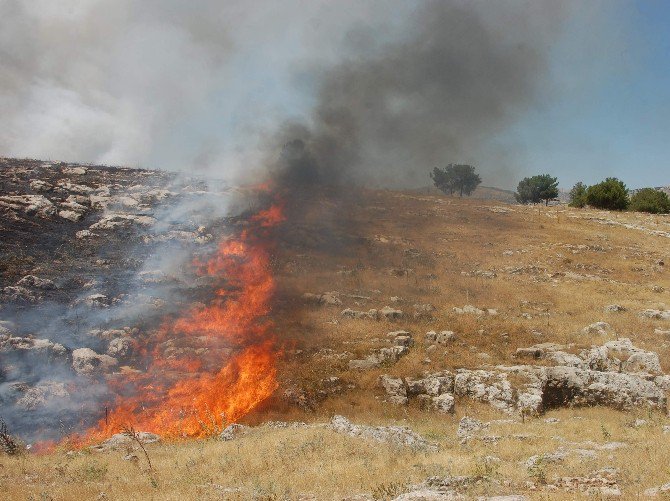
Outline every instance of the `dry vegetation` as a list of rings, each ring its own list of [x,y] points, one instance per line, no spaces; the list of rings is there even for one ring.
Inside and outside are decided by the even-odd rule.
[[[662,434],[670,419],[661,413],[644,410],[622,412],[600,407],[557,409],[539,417],[491,425],[487,433],[501,438],[497,441],[474,440],[462,445],[456,435],[459,419],[467,414],[483,421],[511,419],[486,405],[458,399],[454,416],[386,403],[377,381],[390,367],[361,371],[348,370],[347,359],[331,356],[345,351],[359,357],[382,345],[388,331],[403,329],[412,333],[417,344],[391,368],[395,375],[415,376],[424,371],[521,363],[512,356],[517,348],[541,342],[572,343],[573,351],[619,337],[629,337],[635,345],[658,353],[665,373],[670,371],[670,344],[654,328],[668,328],[668,321],[641,319],[638,312],[667,303],[670,286],[666,269],[670,239],[656,232],[670,232],[669,218],[550,207],[526,207],[397,192],[369,191],[352,203],[330,199],[307,213],[304,222],[285,231],[276,262],[276,277],[282,293],[275,317],[280,338],[286,341],[280,372],[282,388],[296,388],[305,396],[301,407],[288,404],[279,395],[247,420],[258,427],[228,443],[217,439],[148,445],[152,470],[141,453],[132,461],[124,460],[127,450],[104,453],[58,451],[47,455],[0,456],[0,498],[13,499],[340,499],[364,493],[369,498],[390,499],[432,475],[462,475],[484,478],[468,488],[467,495],[522,494],[532,499],[575,499],[581,492],[542,489],[542,484],[560,477],[583,476],[606,467],[618,468],[617,483],[625,499],[637,499],[646,488],[670,482],[669,434]],[[439,452],[418,452],[337,434],[325,427],[277,429],[260,424],[271,419],[324,423],[334,414],[343,414],[356,423],[406,425],[441,446]],[[389,305],[411,314],[408,318],[392,322],[342,318],[340,313],[346,306],[360,311]],[[430,330],[453,330],[457,341],[427,353],[423,335]],[[562,461],[542,463],[530,469],[521,463],[531,456],[554,451],[563,446],[573,451]],[[305,304],[299,294],[339,291],[342,305]],[[455,315],[451,308],[467,305],[498,309],[498,316]],[[614,328],[607,338],[587,336],[581,329],[595,321],[606,321]],[[342,379],[343,393],[323,395],[323,380],[334,376]],[[595,448],[587,443],[624,442],[625,448],[580,454],[577,450]],[[434,304],[433,319],[413,319],[414,304]],[[606,314],[602,308],[616,302],[627,311]],[[346,227],[327,223],[346,213]],[[329,242],[351,239],[339,248]],[[633,425],[637,418],[647,421],[642,427]]]

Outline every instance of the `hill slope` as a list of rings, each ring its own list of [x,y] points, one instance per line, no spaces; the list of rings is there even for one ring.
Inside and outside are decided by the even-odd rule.
[[[670,389],[670,323],[667,263],[670,240],[670,218],[554,207],[528,207],[407,192],[363,190],[343,194],[324,189],[307,191],[282,201],[287,220],[273,235],[271,269],[277,292],[266,318],[272,322],[278,347],[276,392],[240,421],[249,427],[231,426],[217,439],[224,422],[214,422],[209,439],[179,441],[173,438],[146,445],[146,457],[136,442],[120,435],[101,447],[68,452],[68,440],[47,455],[2,456],[1,490],[12,500],[31,497],[156,499],[449,499],[512,494],[532,499],[572,499],[581,494],[634,496],[668,481],[666,392]],[[146,370],[135,356],[114,350],[116,339],[141,340],[160,319],[192,301],[205,302],[214,291],[204,279],[190,276],[175,255],[203,256],[235,227],[248,228],[253,218],[234,219],[244,212],[245,203],[221,202],[229,189],[171,178],[158,172],[110,170],[14,161],[5,161],[0,206],[3,211],[2,325],[2,403],[35,426],[49,426],[54,406],[63,409],[58,418],[74,431],[81,416],[99,417],[103,400],[91,392],[78,401],[67,389],[82,382],[108,393],[114,382]],[[191,339],[157,345],[164,354],[198,353],[204,365],[220,363],[232,350]],[[88,370],[71,355],[84,346],[106,356]],[[53,346],[46,363],[36,351],[44,337],[63,347],[63,361],[53,362]],[[60,369],[48,374],[17,370],[35,361]],[[70,203],[80,218],[59,215]],[[45,322],[29,312],[57,312]],[[67,385],[54,386],[68,366]],[[185,377],[178,369],[169,368],[169,377]],[[103,230],[100,221],[121,222]]]

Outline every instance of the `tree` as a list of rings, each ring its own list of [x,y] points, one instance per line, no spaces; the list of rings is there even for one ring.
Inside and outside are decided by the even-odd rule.
[[[572,207],[583,208],[586,204],[586,196],[587,188],[585,184],[581,182],[577,182],[570,191],[569,196],[569,205]]]
[[[651,188],[645,188],[636,192],[630,199],[630,209],[636,211],[660,214],[661,213],[665,214],[670,212],[670,197],[664,192]]]
[[[457,191],[461,196],[465,195],[469,196],[481,182],[480,176],[476,174],[473,166],[462,164],[450,164],[442,169],[435,167],[430,175],[436,187],[446,194],[452,195]]]
[[[627,209],[629,202],[628,191],[626,186],[623,182],[616,178],[610,177],[595,185],[591,186],[587,189],[586,198],[587,204],[595,208],[611,210],[623,210]]]
[[[547,205],[550,200],[555,200],[558,196],[558,179],[547,174],[543,174],[525,178],[519,182],[515,196],[517,201],[524,204],[531,203],[538,203],[542,201]]]

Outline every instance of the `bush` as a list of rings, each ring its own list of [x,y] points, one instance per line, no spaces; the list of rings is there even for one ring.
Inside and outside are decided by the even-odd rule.
[[[628,191],[625,184],[617,178],[608,178],[600,183],[589,187],[586,193],[586,203],[595,208],[611,210],[624,210],[628,208],[629,202]]]
[[[651,188],[645,188],[640,190],[631,197],[629,209],[636,211],[659,214],[664,213],[662,214],[670,213],[670,197],[664,192]]]
[[[579,182],[574,185],[569,194],[569,206],[574,207],[581,208],[585,207],[587,202],[586,198],[587,188],[585,184],[581,182]]]
[[[519,182],[515,196],[517,201],[524,204],[531,203],[538,203],[544,201],[546,205],[551,200],[558,198],[558,179],[547,174],[543,174],[525,178]]]

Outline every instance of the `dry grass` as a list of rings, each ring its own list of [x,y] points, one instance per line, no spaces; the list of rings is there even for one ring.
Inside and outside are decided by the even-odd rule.
[[[323,427],[288,429],[255,428],[246,435],[229,442],[207,440],[151,445],[147,447],[154,468],[151,472],[144,461],[125,461],[126,450],[106,453],[83,453],[70,457],[61,452],[48,455],[1,459],[0,495],[5,499],[294,499],[311,494],[317,499],[338,499],[362,493],[400,492],[432,475],[488,476],[488,480],[472,487],[468,494],[478,495],[522,492],[536,499],[546,499],[547,494],[527,490],[525,482],[537,480],[538,471],[530,471],[520,463],[533,455],[554,451],[564,444],[557,437],[573,442],[627,442],[628,448],[611,451],[599,451],[595,459],[581,457],[573,453],[562,462],[542,464],[539,471],[549,481],[561,476],[582,476],[604,467],[615,467],[621,471],[620,482],[627,499],[634,498],[646,488],[664,483],[670,476],[670,454],[660,426],[668,420],[657,415],[643,415],[649,423],[640,429],[630,426],[636,415],[603,409],[564,409],[548,414],[561,420],[552,426],[540,420],[490,426],[486,434],[502,436],[499,442],[472,441],[461,446],[454,433],[461,413],[448,417],[420,413],[409,409],[404,419],[387,417],[383,421],[410,425],[441,445],[439,452],[423,453],[339,435]],[[474,405],[464,411],[486,419],[496,417],[488,408]],[[550,499],[574,499],[575,493],[555,492]],[[486,464],[485,456],[496,456],[500,463]]]
[[[572,455],[563,462],[541,466],[541,476],[583,475],[606,466],[620,468],[620,484],[626,499],[634,499],[646,488],[670,481],[670,453],[661,426],[670,424],[667,416],[616,412],[605,408],[558,410],[523,423],[494,426],[487,433],[503,437],[496,443],[474,441],[462,447],[454,434],[460,417],[467,414],[485,420],[504,418],[489,407],[466,400],[458,401],[456,416],[443,416],[411,406],[404,408],[383,403],[376,379],[382,372],[413,376],[427,370],[519,363],[512,355],[516,349],[543,341],[574,343],[573,350],[606,341],[583,335],[582,327],[601,320],[611,323],[616,336],[630,337],[636,345],[659,352],[663,368],[670,372],[670,345],[653,332],[664,323],[639,318],[638,311],[670,302],[668,274],[670,239],[620,224],[638,224],[650,230],[670,231],[670,218],[567,209],[506,206],[507,212],[496,212],[496,202],[454,199],[372,190],[346,207],[350,226],[323,233],[315,230],[343,207],[332,201],[306,215],[300,239],[285,242],[276,259],[277,279],[283,293],[275,315],[278,332],[286,344],[286,355],[280,366],[282,384],[299,386],[315,396],[323,379],[335,375],[354,388],[317,402],[311,412],[274,401],[247,420],[253,424],[270,419],[296,419],[321,423],[336,413],[370,424],[405,423],[441,445],[438,453],[422,454],[338,435],[324,428],[276,430],[260,427],[232,442],[196,441],[148,446],[155,472],[148,472],[144,461],[123,461],[124,453],[32,456],[0,459],[0,497],[8,499],[92,499],[103,493],[109,499],[296,499],[302,494],[312,494],[318,499],[333,499],[364,492],[387,496],[431,475],[486,475],[495,480],[475,486],[469,494],[522,493],[538,499],[574,499],[575,493],[530,492],[525,483],[539,476],[518,463],[532,455],[555,450],[562,445],[557,436],[572,442],[627,442],[627,449],[598,452],[596,459]],[[347,370],[347,361],[316,355],[324,348],[361,356],[382,345],[387,332],[399,329],[409,330],[417,343],[394,367],[361,372]],[[339,314],[347,306],[361,311],[391,305],[412,314],[414,304],[432,303],[436,308],[432,320],[415,320],[411,316],[396,322],[344,319]],[[299,297],[304,292],[320,293],[332,290],[371,298],[344,298],[341,306],[306,305]],[[429,330],[453,330],[457,336],[456,342],[427,354],[422,335]],[[467,304],[498,309],[499,315],[482,318],[454,314],[451,308]],[[603,313],[603,307],[614,302],[628,308],[622,313]],[[495,279],[469,275],[476,270],[495,271]],[[490,454],[502,461],[489,467],[481,459]],[[637,416],[649,422],[639,429],[629,426]],[[329,246],[328,238],[347,240],[347,245]],[[395,276],[393,270],[411,269],[407,276]],[[545,417],[558,417],[560,423],[546,424]],[[613,220],[615,224],[603,224],[594,218]],[[392,303],[391,296],[401,296],[402,302]],[[660,286],[667,292],[654,292],[653,286]]]

